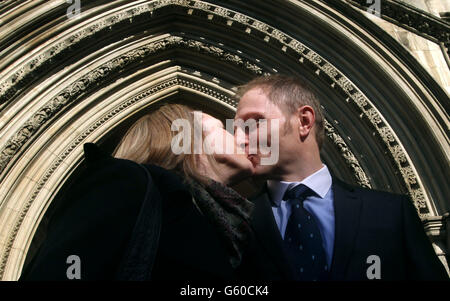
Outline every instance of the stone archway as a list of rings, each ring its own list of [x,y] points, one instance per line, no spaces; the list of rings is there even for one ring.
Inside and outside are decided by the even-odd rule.
[[[333,172],[346,181],[373,188],[409,194],[430,233],[443,260],[445,249],[440,233],[444,226],[441,216],[449,209],[447,180],[448,176],[448,120],[443,103],[446,93],[416,64],[386,36],[375,34],[337,10],[320,1],[274,1],[270,4],[259,1],[226,1],[160,0],[156,1],[94,1],[84,6],[78,19],[65,17],[67,6],[64,1],[28,2],[17,8],[5,7],[6,16],[24,15],[23,20],[11,18],[9,26],[0,31],[3,38],[0,85],[0,226],[0,279],[18,279],[36,228],[56,194],[82,160],[82,145],[86,142],[101,142],[124,122],[160,101],[188,98],[197,99],[199,104],[231,118],[235,106],[234,87],[258,75],[277,72],[296,74],[307,79],[318,93],[324,107],[327,139],[322,156]]]

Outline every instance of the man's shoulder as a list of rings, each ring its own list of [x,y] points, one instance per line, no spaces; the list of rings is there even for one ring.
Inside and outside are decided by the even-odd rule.
[[[345,182],[334,176],[332,176],[332,187],[335,189],[340,189],[349,192],[357,194],[359,196],[363,196],[370,199],[394,199],[396,200],[407,197],[407,196],[403,194],[386,191],[379,189],[370,188],[356,185]],[[266,184],[260,186],[258,190],[249,197],[250,200],[255,200],[259,199],[268,193],[268,189]]]
[[[391,192],[379,189],[367,187],[359,186],[354,184],[350,184],[339,179],[333,176],[333,185],[332,183],[334,189],[342,189],[349,192],[353,193],[364,201],[372,201],[381,202],[385,201],[390,202],[399,202],[409,197],[408,196],[398,193]]]

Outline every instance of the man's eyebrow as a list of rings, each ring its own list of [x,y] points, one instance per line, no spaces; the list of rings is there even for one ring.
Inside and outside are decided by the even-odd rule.
[[[264,117],[263,114],[256,112],[250,112],[245,114],[239,118],[235,118],[235,120],[240,119],[244,120],[245,121],[251,118],[257,120],[261,119],[265,119],[265,115]]]

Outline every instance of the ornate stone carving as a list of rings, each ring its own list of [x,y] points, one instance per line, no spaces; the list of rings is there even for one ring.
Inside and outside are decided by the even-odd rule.
[[[450,55],[450,26],[449,24],[433,15],[418,9],[402,1],[382,0],[384,1],[380,1],[380,13],[382,17],[399,26],[407,29],[415,31],[424,38],[432,40],[434,42],[441,42],[446,46],[448,55]],[[346,0],[350,3],[363,9],[367,9],[372,4],[370,1],[362,0]]]
[[[216,7],[214,10],[214,12],[224,17],[228,17],[230,14],[229,10],[226,9],[221,7]]]
[[[267,33],[270,27],[266,24],[262,22],[255,20],[253,20],[253,22],[252,26],[257,29]]]
[[[346,77],[342,76],[337,80],[337,84],[347,93],[354,90],[354,88],[352,84]]]
[[[194,8],[197,8],[203,10],[208,10],[212,7],[210,5],[204,2],[202,2],[196,1],[194,4]]]
[[[250,70],[254,73],[260,75],[262,75],[263,71],[262,72],[262,68],[261,68],[255,64],[253,64],[247,61],[245,64],[245,67]]]
[[[413,185],[418,183],[417,182],[415,174],[413,170],[410,166],[408,166],[400,169],[403,176],[408,181],[409,185]]]
[[[173,5],[186,6],[184,7],[189,6],[190,1],[188,0],[161,0],[157,1],[154,1],[154,7],[157,8],[158,8],[170,5]]]
[[[378,111],[374,108],[371,108],[366,111],[365,112],[365,113],[369,119],[372,123],[377,124],[381,123],[382,121],[381,117]]]
[[[243,64],[243,62],[242,58],[237,55],[233,54],[227,54],[229,53],[225,54],[223,55],[225,56],[223,56],[226,61],[229,61],[239,65],[242,64]]]
[[[335,79],[338,75],[339,74],[337,70],[331,65],[329,63],[325,63],[322,67],[321,65],[321,70],[325,72],[331,79]]]
[[[382,138],[386,143],[388,145],[391,143],[395,142],[395,138],[390,129],[390,128],[386,127],[379,128],[379,131],[380,135]]]
[[[320,66],[320,64],[322,61],[321,57],[315,52],[311,50],[305,55],[306,58],[316,65]]]
[[[411,190],[409,194],[411,198],[414,202],[415,206],[419,209],[418,212],[420,217],[423,218],[424,218],[430,215],[428,214],[423,214],[423,212],[421,211],[428,212],[427,203],[426,205],[425,197],[423,193],[423,191],[419,190],[415,189],[417,190]]]
[[[303,44],[296,40],[292,39],[289,43],[288,46],[290,47],[296,52],[300,54],[302,54],[306,49],[306,48]]]
[[[368,103],[365,97],[361,92],[358,91],[351,95],[351,97],[360,108],[363,109],[366,105],[367,107]]]
[[[391,152],[393,155],[396,161],[401,162],[399,163],[403,164],[407,163],[407,159],[404,151],[401,147],[400,145],[396,145],[391,148]]]
[[[361,167],[358,161],[347,145],[343,139],[336,131],[331,124],[326,119],[324,123],[325,129],[326,134],[337,147],[342,155],[345,159],[346,163],[350,166],[353,171],[358,184],[361,186],[370,188],[371,186],[370,182],[364,171]]]
[[[280,41],[285,42],[287,40],[287,36],[282,32],[276,29],[273,29],[271,33],[271,36],[275,38]]]
[[[239,13],[235,13],[233,17],[234,20],[238,22],[243,24],[248,25],[250,20],[247,16],[244,15]]]

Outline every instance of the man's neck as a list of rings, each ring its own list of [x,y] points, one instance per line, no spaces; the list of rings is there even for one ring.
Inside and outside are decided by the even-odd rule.
[[[273,179],[276,180],[290,182],[299,182],[321,169],[324,165],[321,160],[319,152],[304,152],[293,157],[297,160],[292,160],[283,166],[283,167],[278,174],[277,179]]]
[[[292,172],[286,173],[281,176],[279,180],[279,181],[294,182],[299,182],[318,171],[319,170],[323,167],[323,163],[319,161],[319,164],[316,164],[308,166],[302,166],[303,168],[296,170],[292,170]]]

